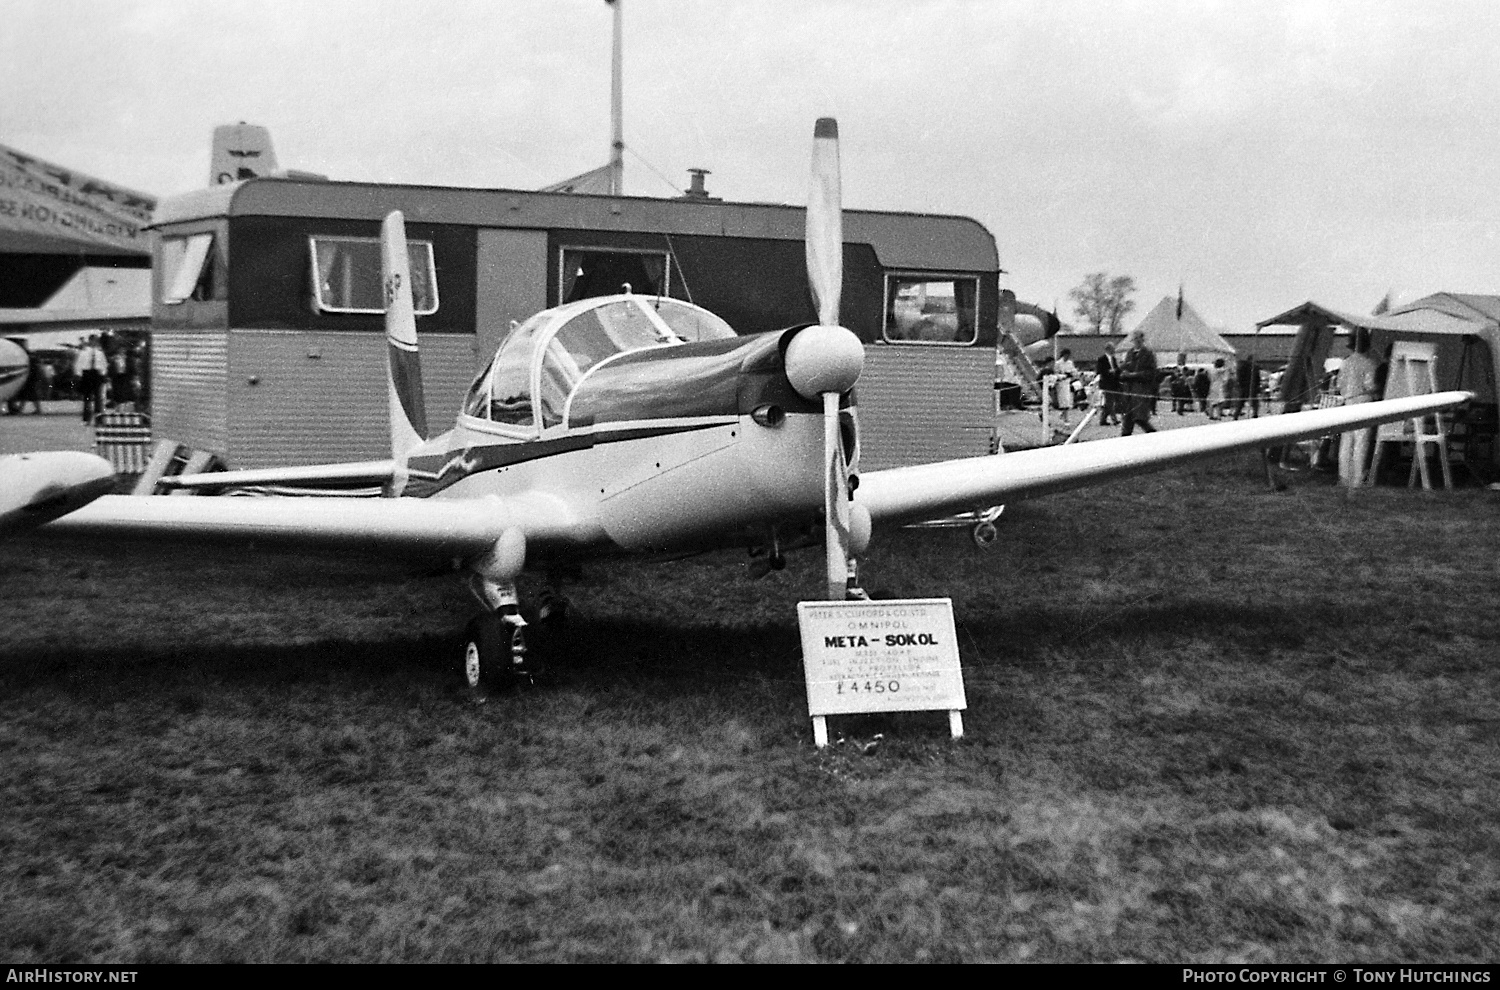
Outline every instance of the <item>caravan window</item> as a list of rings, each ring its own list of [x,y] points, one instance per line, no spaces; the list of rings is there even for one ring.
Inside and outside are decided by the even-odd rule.
[[[670,274],[668,253],[663,252],[621,249],[617,250],[566,248],[561,251],[558,301],[562,303],[624,293],[626,284],[635,295],[666,295]]]
[[[164,237],[161,243],[163,274],[163,302],[167,304],[179,304],[190,299],[200,301],[211,299],[213,295],[212,233],[199,233],[184,237]]]
[[[977,340],[977,299],[978,279],[971,276],[889,275],[887,285],[883,336],[886,342],[969,345]]]
[[[313,236],[309,238],[314,300],[318,312],[383,314],[385,309],[382,287],[380,241],[376,238]],[[438,297],[431,241],[408,241],[414,308],[416,315],[430,315],[438,310]]]

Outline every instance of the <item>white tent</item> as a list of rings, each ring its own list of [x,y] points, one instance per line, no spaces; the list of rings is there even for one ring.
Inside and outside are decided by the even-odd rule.
[[[1159,366],[1165,367],[1177,364],[1179,355],[1184,355],[1187,364],[1211,364],[1218,358],[1232,359],[1236,350],[1207,325],[1190,305],[1167,295],[1150,311],[1134,329],[1144,332],[1146,346],[1156,353]]]

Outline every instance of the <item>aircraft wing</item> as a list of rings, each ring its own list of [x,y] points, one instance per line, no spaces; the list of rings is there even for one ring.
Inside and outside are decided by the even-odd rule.
[[[1456,391],[1322,410],[1264,417],[988,456],[862,473],[854,501],[865,505],[875,523],[915,521],[959,511],[975,510],[1165,468],[1174,464],[1238,450],[1262,448],[1407,418],[1472,400],[1472,393]]]
[[[158,485],[165,488],[202,489],[273,485],[316,485],[335,486],[383,484],[394,476],[397,466],[392,459],[373,461],[200,473],[187,475],[165,476],[158,481]]]
[[[252,543],[259,547],[343,549],[413,559],[447,559],[470,556],[490,549],[505,530],[515,528],[525,534],[528,548],[556,551],[581,548],[602,537],[597,527],[573,513],[563,501],[542,494],[511,498],[454,499],[301,497],[228,497],[106,496],[44,528],[48,534],[114,539],[135,538],[188,543]]]

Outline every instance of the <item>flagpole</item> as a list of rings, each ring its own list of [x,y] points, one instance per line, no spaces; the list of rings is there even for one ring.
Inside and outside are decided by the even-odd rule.
[[[624,149],[623,132],[622,83],[622,12],[623,0],[607,0],[613,11],[612,84],[612,101],[611,105],[612,135],[610,166],[610,195],[623,195],[623,153]]]

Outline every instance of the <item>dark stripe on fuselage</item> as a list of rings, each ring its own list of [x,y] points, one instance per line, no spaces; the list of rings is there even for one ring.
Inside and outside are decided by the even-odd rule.
[[[699,423],[701,424],[627,428],[600,432],[582,432],[548,440],[525,441],[474,446],[460,452],[411,458],[406,465],[413,472],[402,494],[411,497],[429,497],[466,478],[485,472],[605,444],[708,429],[731,424],[725,423]]]
[[[400,347],[388,339],[388,357],[393,385],[408,422],[419,436],[426,440],[428,434],[419,356],[417,351]]]
[[[822,404],[799,397],[786,380],[780,346],[781,332],[647,349],[620,355],[594,369],[577,387],[569,403],[569,425],[576,428],[597,424],[657,419],[747,415],[758,405],[773,403],[787,412],[820,412]]]

